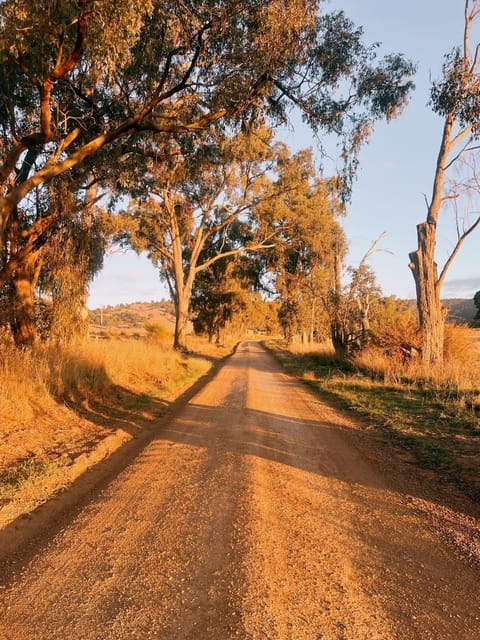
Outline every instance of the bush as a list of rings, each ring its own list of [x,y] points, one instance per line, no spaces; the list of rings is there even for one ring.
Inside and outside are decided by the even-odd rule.
[[[163,325],[159,323],[145,323],[144,328],[147,334],[147,341],[158,344],[165,344],[171,340],[171,335],[167,328]]]
[[[372,321],[371,326],[374,345],[387,356],[397,361],[402,362],[410,357],[420,350],[421,342],[416,311],[411,305],[392,296],[382,300]]]

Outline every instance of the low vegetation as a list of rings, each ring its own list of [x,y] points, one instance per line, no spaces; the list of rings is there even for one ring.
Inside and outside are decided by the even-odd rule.
[[[387,357],[378,350],[370,348],[348,361],[338,360],[329,345],[304,348],[288,345],[283,341],[270,341],[266,344],[275,354],[289,373],[303,380],[328,398],[368,419],[368,428],[380,429],[394,444],[403,448],[419,465],[435,469],[461,486],[466,493],[477,499],[480,495],[480,366],[476,361],[475,331],[447,324],[447,352],[444,364],[434,368],[427,367],[415,359],[408,361]]]
[[[59,466],[71,464],[74,459],[120,427],[131,431],[146,426],[165,411],[169,404],[187,388],[208,371],[214,361],[227,353],[227,348],[215,349],[206,342],[196,339],[194,346],[196,354],[180,354],[162,343],[157,337],[165,332],[152,330],[153,339],[111,339],[79,341],[63,347],[56,345],[39,345],[34,350],[20,351],[8,345],[0,346],[0,383],[2,390],[0,398],[0,504],[8,501],[19,487],[24,487]],[[171,333],[166,340],[171,343]]]

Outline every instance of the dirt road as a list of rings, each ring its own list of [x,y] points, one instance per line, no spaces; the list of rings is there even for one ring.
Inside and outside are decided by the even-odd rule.
[[[390,459],[378,442],[280,371],[273,359],[256,343],[244,343],[209,383],[168,423],[134,460],[72,516],[70,523],[46,538],[24,567],[0,589],[0,639],[5,640],[226,640],[237,638],[252,640],[420,640],[479,639],[480,631],[479,569],[465,558],[475,546],[475,519],[431,496],[409,465]]]

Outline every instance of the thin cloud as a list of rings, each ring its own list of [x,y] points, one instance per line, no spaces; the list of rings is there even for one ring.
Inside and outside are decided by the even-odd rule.
[[[442,289],[442,293],[443,297],[451,296],[452,297],[473,297],[476,291],[480,290],[480,277],[472,276],[468,277],[451,279],[445,282]]]

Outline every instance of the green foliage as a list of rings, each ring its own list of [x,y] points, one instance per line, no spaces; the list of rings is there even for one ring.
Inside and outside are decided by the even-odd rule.
[[[228,322],[232,320],[234,315],[243,317],[249,305],[249,291],[254,287],[257,276],[252,269],[251,256],[247,254],[236,254],[213,262],[208,269],[199,272],[194,282],[190,306],[195,333],[208,335],[210,342],[214,336],[218,345],[221,341],[221,334]],[[234,251],[239,247],[245,247],[252,238],[252,230],[250,225],[237,219],[228,226],[209,236],[202,250],[200,261],[204,262],[223,253]]]
[[[21,229],[20,236],[6,246],[0,256],[0,284],[3,283],[3,295],[9,299],[3,320],[13,326],[30,322],[35,325],[43,338],[53,337],[65,341],[87,329],[86,317],[81,317],[86,301],[88,284],[102,266],[105,242],[101,221],[93,202],[88,200],[73,174],[68,180],[64,177],[57,179],[50,184],[48,189],[33,200],[24,199],[24,208],[16,208],[16,223]],[[15,286],[20,273],[30,279],[31,300],[23,299]],[[26,309],[27,304],[36,309],[35,316]]]
[[[232,289],[228,289],[226,283],[222,283],[208,288],[199,284],[191,300],[191,309],[193,316],[192,320],[195,333],[208,335],[210,342],[215,336],[217,345],[221,342],[221,333],[232,316],[245,308],[245,303],[243,299],[242,292]]]
[[[286,338],[291,341],[296,335],[302,335],[310,341],[324,339],[328,325],[328,318],[325,312],[325,302],[335,285],[335,262],[339,253],[343,252],[346,245],[343,232],[338,220],[343,213],[334,181],[323,180],[316,174],[310,150],[303,150],[289,158],[285,151],[279,162],[280,170],[275,186],[278,196],[258,206],[262,216],[279,229],[278,241],[267,257],[267,268],[274,274],[275,288],[280,298],[279,319]]]
[[[473,299],[475,307],[476,307],[477,311],[474,319],[477,323],[480,322],[480,291],[477,291],[475,294]]]
[[[86,313],[86,302],[88,294],[88,286],[92,279],[102,269],[105,245],[105,238],[100,224],[95,219],[88,221],[84,219],[78,222],[73,220],[55,236],[55,240],[47,246],[44,255],[45,267],[41,270],[39,286],[40,290],[51,302],[52,317],[49,338],[67,341],[76,336],[85,336],[88,330],[88,317]]]
[[[480,90],[477,79],[477,75],[471,71],[468,62],[457,47],[451,52],[445,55],[441,80],[432,84],[430,103],[434,112],[444,117],[453,117],[461,127],[472,126],[475,136],[479,134],[480,118]]]
[[[270,0],[266,2],[230,0],[220,3],[207,0],[190,5],[177,1],[106,0],[94,6],[92,0],[71,0],[60,3],[44,0],[33,5],[26,0],[5,0],[2,5],[0,72],[2,92],[0,115],[5,134],[4,150],[14,149],[14,138],[28,149],[36,145],[37,171],[46,166],[61,144],[74,166],[122,138],[137,134],[140,151],[144,132],[187,134],[225,117],[232,125],[235,121],[267,115],[277,122],[286,119],[292,100],[302,109],[312,126],[348,136],[353,153],[356,142],[366,136],[365,121],[390,116],[405,103],[411,84],[412,65],[399,56],[389,56],[377,64],[375,48],[362,43],[362,30],[355,27],[342,12],[320,13],[321,0]],[[58,156],[52,164],[57,174],[70,168]],[[118,150],[110,151],[110,163]],[[94,139],[98,144],[85,148]]]
[[[221,341],[221,333],[232,316],[245,308],[245,303],[242,291],[231,276],[231,265],[225,261],[217,261],[210,269],[200,273],[194,284],[190,304],[190,308],[194,330],[196,334],[207,334],[211,342],[214,336],[218,345]]]

